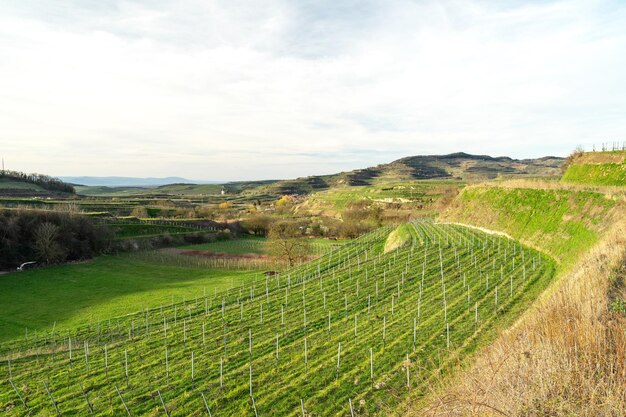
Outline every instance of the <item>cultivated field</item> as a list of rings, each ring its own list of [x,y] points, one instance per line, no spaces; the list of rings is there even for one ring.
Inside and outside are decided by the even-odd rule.
[[[408,398],[419,398],[428,392],[429,383],[494,336],[495,330],[509,323],[547,286],[557,266],[551,258],[510,239],[459,226],[418,222],[403,227],[401,233],[395,233],[393,245],[385,245],[392,228],[383,228],[337,248],[333,247],[324,256],[275,276],[255,275],[237,285],[211,291],[199,290],[185,301],[150,304],[135,314],[108,319],[69,329],[29,333],[0,345],[2,368],[0,380],[0,410],[6,415],[169,415],[174,416],[225,415],[388,415],[401,412]]]

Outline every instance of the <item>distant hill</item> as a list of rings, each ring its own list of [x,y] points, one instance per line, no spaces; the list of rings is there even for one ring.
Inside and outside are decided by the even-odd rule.
[[[31,173],[27,173],[16,171],[0,170],[0,195],[5,196],[13,196],[32,195],[45,196],[55,194],[63,195],[74,194],[75,190],[73,186],[57,178],[42,174]]]
[[[168,177],[160,178],[150,177],[146,178],[134,177],[108,176],[109,177],[87,176],[62,176],[62,180],[76,185],[95,186],[120,187],[145,187],[158,186],[172,184],[218,184],[221,182],[215,181],[192,180],[179,177]]]
[[[560,176],[560,166],[564,163],[564,158],[550,156],[536,159],[527,159],[519,160],[506,157],[493,157],[485,155],[474,155],[461,152],[445,155],[431,155],[406,157],[387,164],[330,175],[322,176],[313,176],[275,182],[267,187],[267,191],[280,194],[305,193],[340,186],[372,185],[392,181],[431,179],[454,179],[468,181],[481,181],[504,176]]]
[[[218,194],[223,187],[228,194],[280,195],[289,194],[306,194],[335,187],[374,185],[407,180],[445,179],[470,181],[480,181],[505,176],[561,176],[560,167],[565,162],[563,158],[549,156],[543,158],[518,160],[507,157],[493,157],[485,155],[473,155],[465,153],[455,153],[447,155],[433,155],[405,157],[387,164],[328,175],[313,176],[282,180],[245,181],[221,183],[215,182],[206,182],[202,184],[195,184],[190,180],[173,177],[158,179],[144,179],[132,178],[137,185],[101,185],[115,183],[113,179],[125,177],[62,177],[76,184],[97,185],[93,187],[77,187],[77,193],[87,195],[109,195],[113,196],[154,194],[165,195],[185,195]],[[99,185],[85,178],[102,180]],[[168,185],[155,186],[160,182],[171,181]],[[147,180],[156,180],[151,184],[146,184]]]

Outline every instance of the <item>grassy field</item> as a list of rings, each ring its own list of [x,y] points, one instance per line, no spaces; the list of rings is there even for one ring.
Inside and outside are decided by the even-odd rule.
[[[471,224],[505,232],[549,253],[563,263],[569,265],[579,255],[590,248],[599,238],[602,233],[611,222],[612,216],[618,215],[618,206],[622,203],[608,195],[596,192],[554,189],[513,188],[489,186],[472,186],[464,189],[451,207],[442,215],[442,219]]]
[[[134,312],[144,308],[172,302],[172,297],[176,302],[194,297],[205,292],[221,291],[231,286],[236,286],[253,278],[256,272],[210,269],[204,268],[151,263],[143,260],[138,255],[127,254],[114,256],[102,256],[84,263],[54,266],[39,269],[0,275],[0,303],[3,307],[0,319],[0,342],[24,336],[27,328],[30,335],[37,331],[50,331],[56,321],[56,329],[69,329],[85,323]]]
[[[161,306],[156,302],[142,312],[64,331],[30,334],[0,347],[4,353],[0,378],[0,411],[8,415],[49,415],[55,413],[55,403],[64,415],[88,415],[91,406],[95,415],[124,415],[127,406],[131,415],[198,416],[208,414],[208,408],[216,415],[300,416],[304,407],[308,415],[349,415],[351,405],[357,415],[394,415],[407,399],[424,396],[431,381],[492,337],[495,330],[514,319],[550,281],[556,266],[550,258],[509,239],[458,226],[415,223],[408,230],[413,238],[411,244],[385,254],[383,248],[391,229],[384,228],[351,242],[318,259],[271,278],[263,276],[244,281],[242,287],[205,295],[198,285],[184,303],[179,299]]]

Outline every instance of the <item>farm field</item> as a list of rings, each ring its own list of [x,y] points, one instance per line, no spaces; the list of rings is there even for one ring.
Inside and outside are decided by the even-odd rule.
[[[180,249],[201,250],[233,254],[244,254],[248,253],[259,254],[267,254],[268,250],[265,238],[259,237],[244,237],[238,239],[217,241],[202,244],[184,245],[179,247]],[[347,240],[333,240],[321,238],[312,238],[307,240],[312,254],[321,255],[329,251],[334,247],[344,244]]]
[[[220,291],[253,279],[256,272],[200,268],[191,264],[155,263],[145,259],[143,254],[123,254],[112,256],[101,256],[87,262],[54,266],[21,272],[2,275],[0,283],[0,303],[3,307],[3,313],[0,319],[0,342],[24,336],[27,328],[30,335],[37,331],[50,331],[56,321],[56,329],[68,329],[84,323],[134,312],[147,307],[195,297],[198,293]]]
[[[237,287],[227,282],[218,290],[204,292],[199,279],[188,286],[185,301],[180,297],[162,305],[150,296],[151,305],[140,305],[136,314],[106,318],[98,315],[88,326],[66,327],[21,336],[0,346],[3,355],[0,376],[0,410],[6,415],[151,415],[189,416],[212,415],[350,415],[392,415],[400,411],[407,398],[421,398],[428,390],[429,380],[446,374],[448,368],[491,339],[497,329],[509,323],[543,290],[555,273],[556,264],[551,258],[510,239],[459,226],[419,222],[403,226],[393,245],[385,247],[392,228],[385,227],[332,250],[320,258],[271,277],[245,272]],[[166,284],[161,289],[166,302]]]

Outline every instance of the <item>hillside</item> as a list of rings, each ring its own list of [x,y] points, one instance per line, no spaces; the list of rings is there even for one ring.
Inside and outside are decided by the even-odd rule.
[[[78,187],[78,193],[86,195],[108,195],[113,196],[154,194],[173,195],[202,195],[219,194],[222,188],[229,194],[267,195],[306,194],[338,187],[357,186],[371,186],[403,181],[440,179],[445,180],[479,181],[501,177],[520,176],[538,176],[543,177],[560,175],[560,168],[565,159],[557,157],[518,160],[507,157],[493,157],[485,155],[474,155],[461,152],[445,155],[412,156],[400,159],[387,164],[328,175],[309,176],[294,179],[230,182],[223,184],[173,184],[157,187]]]
[[[564,160],[557,157],[547,157],[536,159],[517,160],[507,157],[493,157],[485,155],[473,155],[460,152],[446,155],[431,155],[406,157],[387,164],[324,176],[314,176],[274,182],[267,187],[268,191],[280,194],[301,193],[308,193],[341,186],[362,186],[401,181],[435,179],[452,179],[468,181],[478,181],[497,178],[504,176],[555,176],[560,174],[559,169]]]
[[[470,367],[459,366],[457,375],[450,380],[441,382],[428,401],[412,403],[407,416],[525,415],[530,416],[556,415],[605,416],[623,416],[626,411],[626,343],[623,330],[626,326],[626,315],[623,308],[626,297],[626,193],[595,187],[595,192],[582,191],[575,188],[560,188],[556,183],[516,182],[478,185],[466,188],[442,216],[441,221],[462,223],[507,233],[540,250],[552,254],[559,262],[555,280],[548,289],[511,328],[504,332],[489,346],[477,354]]]
[[[41,174],[2,170],[0,173],[0,196],[18,196],[31,195],[40,196],[63,195],[74,194],[75,191],[73,186],[60,180],[60,179]]]
[[[150,187],[178,183],[216,184],[220,182],[216,181],[200,181],[192,180],[180,177],[165,177],[161,178],[149,177],[144,178],[140,177],[132,177],[110,176],[105,177],[91,176],[63,176],[59,179],[72,184],[87,186],[121,187]]]
[[[607,195],[600,192],[576,191],[567,189],[533,188],[517,188],[504,183],[499,186],[495,184],[484,184],[466,187],[452,204],[441,216],[441,220],[464,223],[505,232],[518,239],[551,255],[563,263],[572,262],[582,253],[590,248],[611,225],[624,214],[624,204],[615,199],[613,195]]]
[[[626,186],[626,151],[610,151],[608,152],[592,152],[582,153],[574,155],[562,178],[563,183],[570,183],[591,185],[612,186]]]
[[[50,415],[53,397],[61,415],[86,415],[93,406],[94,415],[138,415],[206,415],[209,408],[216,415],[268,415],[287,416],[316,415],[394,415],[408,398],[421,398],[435,379],[491,338],[494,331],[516,317],[552,280],[555,265],[552,259],[514,241],[464,227],[415,222],[398,229],[399,245],[387,253],[384,248],[392,228],[383,228],[341,246],[312,261],[290,269],[273,277],[239,275],[240,282],[219,292],[202,290],[202,283],[186,299],[174,298],[163,303],[140,304],[143,308],[132,315],[81,323],[80,327],[41,330],[0,344],[0,354],[5,372],[0,373],[0,411],[7,415]],[[36,286],[35,271],[20,278]],[[160,270],[159,282],[170,274]],[[65,280],[68,274],[58,274],[57,279]],[[148,281],[142,287],[157,285]]]

